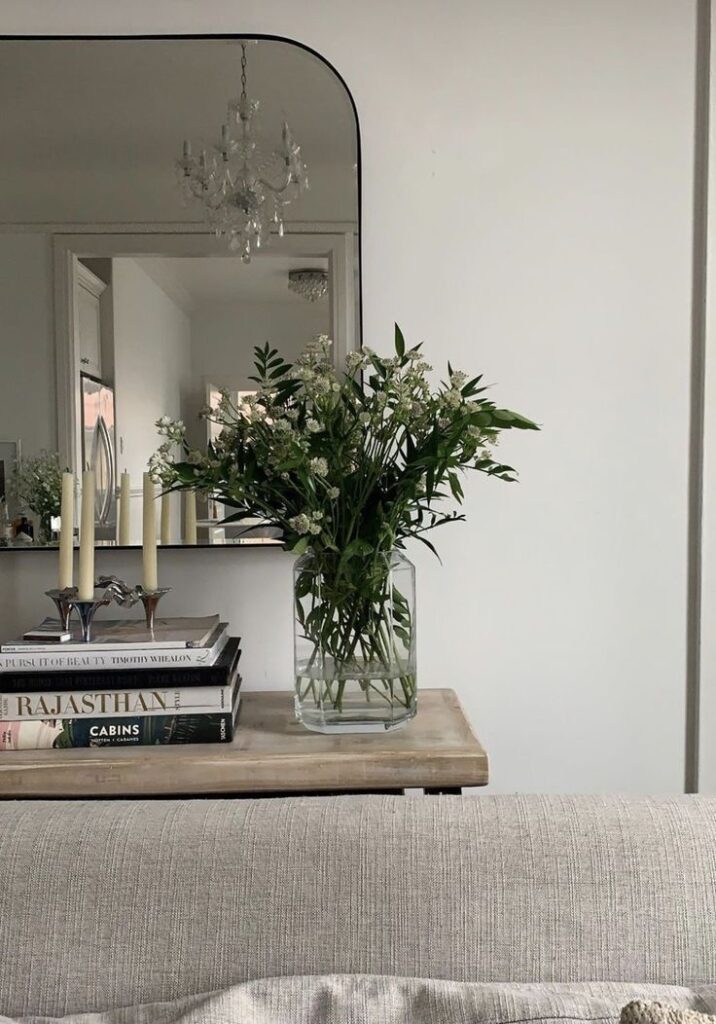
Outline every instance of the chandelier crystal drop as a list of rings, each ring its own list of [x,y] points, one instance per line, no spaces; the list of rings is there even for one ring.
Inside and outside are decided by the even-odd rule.
[[[288,278],[288,288],[293,292],[309,302],[316,302],[325,297],[329,289],[329,281],[327,271],[319,269],[298,269],[289,271]]]
[[[258,128],[259,101],[248,98],[246,44],[241,42],[241,95],[229,101],[227,122],[222,125],[220,141],[208,150],[203,147],[196,156],[189,140],[184,141],[182,157],[176,163],[177,176],[185,198],[202,204],[206,218],[217,236],[229,238],[229,250],[240,252],[242,261],[248,263],[253,252],[267,243],[272,229],[282,237],[284,233],[283,209],[308,187],[308,179],[300,148],[293,137],[288,124],[284,121],[279,145],[268,153],[262,148]]]

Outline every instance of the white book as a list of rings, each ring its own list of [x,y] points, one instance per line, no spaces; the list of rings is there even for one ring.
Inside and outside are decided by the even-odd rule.
[[[104,718],[173,715],[216,714],[229,711],[232,705],[233,687],[231,683],[224,686],[190,687],[151,687],[123,690],[94,688],[84,691],[0,693],[0,722],[57,719]]]
[[[25,672],[80,671],[146,668],[210,666],[217,660],[228,640],[228,623],[218,623],[210,638],[207,646],[174,648],[146,646],[137,648],[123,644],[117,646],[67,643],[42,646],[42,651],[36,650],[36,645],[22,644],[5,644],[0,651],[0,676],[5,672],[21,673]]]
[[[11,653],[51,653],[57,651],[59,646],[64,650],[103,650],[108,648],[135,649],[179,649],[205,646],[219,622],[219,615],[200,617],[178,617],[156,618],[153,631],[148,630],[143,619],[106,620],[96,619],[93,626],[93,637],[90,643],[83,643],[78,623],[73,621],[71,625],[72,639],[63,643],[29,640],[16,640],[0,645],[0,652]],[[47,618],[34,630],[55,630],[60,627],[57,619]]]

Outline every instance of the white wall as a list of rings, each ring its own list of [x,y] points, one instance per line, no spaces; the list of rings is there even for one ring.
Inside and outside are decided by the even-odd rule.
[[[250,390],[255,386],[248,378],[255,373],[253,347],[267,343],[279,350],[284,358],[291,362],[302,352],[308,342],[319,333],[330,334],[330,306],[327,299],[314,304],[291,296],[288,301],[202,304],[191,312],[192,391],[187,411],[188,437],[191,444],[202,444],[206,439],[206,424],[199,420],[199,412],[206,403],[206,383],[231,390]]]
[[[141,223],[146,221],[146,211],[151,209],[154,222],[204,223],[195,208],[182,206],[163,154],[155,161],[144,158],[141,179],[137,181],[136,154],[132,153],[123,167],[111,158],[102,164],[98,163],[90,181],[78,189],[76,168],[56,165],[53,171],[52,190],[47,189],[46,169],[35,165],[22,174],[16,166],[7,167],[8,187],[0,198],[0,222],[47,224]],[[343,174],[338,177],[332,164],[312,162],[310,168],[310,188],[287,208],[286,221],[325,222],[352,222],[356,219],[354,181]],[[111,216],[108,216],[108,196],[112,197]],[[217,107],[217,118],[222,111]],[[272,126],[276,132],[280,126]]]
[[[24,455],[35,455],[42,449],[55,450],[57,446],[57,427],[54,342],[52,312],[52,257],[49,237],[43,235],[0,234],[0,441],[21,440]]]
[[[493,790],[678,791],[682,785],[684,709],[686,498],[694,33],[694,0],[393,0],[335,1],[328,17],[323,0],[216,0],[208,5],[172,0],[99,6],[86,0],[13,0],[4,6],[5,33],[263,32],[290,35],[318,49],[341,70],[357,101],[363,136],[364,327],[367,344],[387,348],[397,318],[411,340],[424,338],[431,360],[485,371],[499,399],[542,421],[545,431],[506,442],[503,454],[523,471],[520,487],[476,479],[468,488],[468,523],[439,538],[443,567],[418,552],[421,684],[455,686],[491,755]],[[161,569],[175,611],[223,611],[244,638],[246,684],[280,688],[291,683],[290,558],[277,552],[167,552]],[[4,555],[1,606],[9,624],[18,628],[42,610],[50,559]],[[106,555],[108,571],[137,572],[137,556]]]
[[[141,501],[142,475],[146,470],[149,457],[159,444],[155,423],[163,414],[178,419],[184,418],[191,370],[191,332],[189,316],[130,258],[116,258],[113,262],[114,341],[118,470],[130,472],[134,496],[131,523],[131,543],[142,543]],[[181,536],[179,496],[172,496],[171,541],[178,542]]]
[[[314,304],[297,298],[271,303],[246,302],[238,304],[202,305],[192,312],[191,321],[192,345],[192,375],[194,379],[207,379],[216,384],[232,389],[242,390],[251,387],[248,377],[254,373],[254,347],[268,342],[272,347],[276,347],[288,361],[293,361],[303,350],[308,342],[319,333],[330,334],[330,309],[328,298]]]

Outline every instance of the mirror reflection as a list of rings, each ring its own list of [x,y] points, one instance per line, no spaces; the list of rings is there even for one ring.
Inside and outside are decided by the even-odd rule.
[[[31,548],[57,543],[62,469],[95,471],[95,532],[97,545],[140,545],[142,537],[142,476],[159,442],[154,424],[162,415],[185,421],[192,444],[209,441],[212,424],[198,414],[226,391],[237,397],[250,389],[254,346],[269,342],[291,360],[319,333],[332,336],[337,361],[359,344],[358,140],[354,111],[344,85],[324,62],[295,43],[236,39],[0,41],[0,111],[6,143],[0,192],[0,547]],[[203,493],[189,500],[169,495],[157,517],[161,544],[276,544],[260,524],[221,525],[229,510]]]

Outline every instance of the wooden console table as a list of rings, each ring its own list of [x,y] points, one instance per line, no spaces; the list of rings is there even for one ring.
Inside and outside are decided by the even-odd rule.
[[[0,753],[0,798],[61,798],[241,796],[369,792],[400,792],[413,787],[434,793],[459,792],[464,787],[488,784],[488,759],[469,723],[454,691],[446,689],[419,690],[419,712],[413,721],[395,733],[335,736],[308,732],[294,718],[291,692],[249,691],[243,694],[236,737],[231,744],[182,745],[34,750]]]

